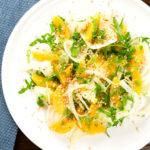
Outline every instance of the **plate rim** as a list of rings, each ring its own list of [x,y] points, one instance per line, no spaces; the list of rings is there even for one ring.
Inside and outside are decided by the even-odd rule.
[[[21,26],[21,25],[30,15],[34,14],[34,10],[35,11],[40,7],[46,3],[48,2],[50,3],[59,1],[61,0],[40,0],[40,1],[36,3],[29,9],[25,12],[25,13],[19,20],[13,29],[10,35],[9,36],[7,43],[3,52],[2,62],[1,69],[1,80],[2,90],[5,102],[9,112],[12,118],[16,124],[18,128],[22,131],[25,136],[37,146],[42,149],[43,148],[41,144],[33,139],[29,136],[27,135],[25,130],[23,129],[22,128],[16,119],[12,112],[9,104],[6,97],[7,94],[6,93],[4,80],[6,71],[7,69],[6,70],[7,59],[6,59],[8,55],[11,44],[11,42],[15,36],[18,31],[19,26]],[[147,138],[143,138],[145,139],[141,141],[135,146],[130,147],[134,149],[139,149],[141,148],[149,142],[150,142],[150,140]],[[144,9],[145,9],[150,12],[150,7],[145,3],[141,0],[132,0],[136,3],[141,7]],[[150,135],[149,133],[149,137],[150,139]]]

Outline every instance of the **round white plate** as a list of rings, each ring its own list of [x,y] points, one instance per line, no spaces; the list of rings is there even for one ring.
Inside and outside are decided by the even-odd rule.
[[[10,112],[12,116],[16,123],[23,132],[28,138],[42,149],[53,150],[65,150],[69,149],[86,150],[136,150],[142,147],[150,141],[150,117],[135,119],[133,121],[126,119],[124,125],[120,127],[116,128],[110,128],[108,131],[111,137],[109,138],[104,134],[99,134],[94,136],[90,136],[77,141],[74,145],[70,145],[68,140],[61,135],[57,135],[56,133],[52,133],[48,128],[44,121],[45,117],[45,111],[38,109],[35,98],[29,91],[22,95],[18,95],[18,91],[21,87],[23,83],[23,79],[27,76],[23,71],[26,59],[25,57],[27,48],[29,43],[34,40],[36,36],[49,32],[49,25],[51,17],[55,15],[60,15],[64,17],[72,14],[78,19],[84,16],[88,16],[93,14],[98,11],[103,11],[105,7],[112,6],[110,7],[120,12],[121,15],[125,16],[125,21],[127,22],[129,31],[131,31],[132,35],[141,36],[150,36],[149,28],[150,26],[150,8],[140,1],[136,0],[112,0],[110,3],[106,0],[42,0],[29,10],[22,18],[16,26],[9,39],[5,50],[4,55],[2,67],[2,82],[5,99]]]

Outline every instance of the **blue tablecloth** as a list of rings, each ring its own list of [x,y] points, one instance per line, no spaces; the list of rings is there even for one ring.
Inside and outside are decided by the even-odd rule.
[[[0,68],[1,66],[3,53],[9,36],[12,31],[14,27],[18,21],[24,14],[28,9],[32,7],[38,0],[0,0]],[[17,127],[10,115],[10,114],[8,111],[3,95],[1,83],[1,79],[0,82],[0,150],[13,150],[14,145],[16,137],[17,129]],[[1,71],[1,67],[0,70]],[[1,76],[1,72],[0,73]]]

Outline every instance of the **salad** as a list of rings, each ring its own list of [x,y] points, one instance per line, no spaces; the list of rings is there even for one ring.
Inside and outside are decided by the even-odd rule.
[[[124,119],[129,118],[132,116],[140,116],[142,117],[149,112],[149,106],[143,107],[149,95],[150,82],[149,78],[150,72],[150,45],[148,37],[136,37],[132,38],[130,33],[127,29],[127,26],[124,22],[124,18],[121,19],[117,16],[98,12],[94,16],[90,16],[76,21],[73,19],[69,21],[60,16],[54,16],[50,24],[50,32],[43,35],[39,38],[36,39],[30,44],[26,54],[28,70],[26,71],[29,75],[30,80],[25,79],[25,86],[17,93],[21,94],[28,90],[34,93],[37,97],[37,106],[47,109],[48,117],[47,116],[48,126],[52,131],[62,134],[71,133],[77,130],[86,134],[107,133],[108,128],[120,125],[123,123]]]

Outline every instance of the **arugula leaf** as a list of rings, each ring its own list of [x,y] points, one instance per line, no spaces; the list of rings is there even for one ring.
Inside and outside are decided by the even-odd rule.
[[[107,130],[106,129],[105,134],[106,134],[109,139],[110,137],[110,136]]]
[[[50,25],[51,33],[52,34],[56,32],[55,26],[53,22],[52,21]]]
[[[72,58],[73,56],[75,59],[80,51],[80,47],[78,47],[77,42],[74,42],[72,45],[72,46],[70,49]]]
[[[95,83],[96,87],[95,90],[96,96],[100,96],[103,91],[104,93],[104,89],[99,83]]]
[[[132,74],[132,72],[128,71],[125,73],[125,76],[129,75],[130,77]]]
[[[40,84],[44,83],[49,80],[55,80],[56,77],[60,74],[65,73],[65,71],[64,70],[60,70],[56,73],[54,73],[50,76],[49,77],[45,77],[45,78],[46,79],[41,82],[40,83]]]
[[[127,61],[131,61],[134,57],[133,55],[128,55],[127,57]]]
[[[98,34],[97,36],[98,29],[98,25],[97,21],[93,16],[92,18],[92,22],[94,26],[94,30],[92,38],[93,40],[97,38]]]
[[[64,116],[70,119],[73,119],[74,115],[70,109],[66,108],[63,114]]]
[[[82,39],[78,41],[78,45],[81,49],[81,46],[84,46],[85,45],[85,41]]]
[[[71,56],[75,58],[77,57],[78,53],[79,53],[81,48],[85,43],[85,41],[81,39],[82,40],[74,41],[70,49],[71,53]]]
[[[124,20],[124,18],[123,16],[119,25],[121,28],[122,28]]]
[[[126,105],[127,105],[127,102],[128,100],[132,102],[133,105],[134,101],[134,100],[132,96],[129,96],[125,94],[127,93],[122,94],[124,93],[120,94],[123,95],[121,99],[121,104],[119,109],[121,110],[119,111],[123,111],[124,110]]]
[[[111,117],[111,113],[110,112],[105,110],[106,109],[100,108],[99,107],[99,112],[103,113],[108,117],[110,118]]]
[[[37,85],[33,82],[32,78],[30,82],[29,82],[26,80],[25,79],[26,87],[21,89],[21,90],[18,91],[19,94],[23,94],[25,92],[29,89],[31,89],[31,88],[36,86]]]
[[[42,34],[41,38],[37,38],[37,39],[30,43],[30,46],[33,46],[37,44],[38,43],[45,43],[49,45],[52,49],[52,50],[56,50],[57,48],[57,44],[55,42],[55,36],[51,34],[47,33],[43,35]]]
[[[114,16],[113,18],[113,22],[112,26],[113,26],[115,30],[117,35],[119,36],[120,40],[118,41],[121,47],[123,47],[129,50],[127,51],[128,50],[124,50],[125,53],[128,53],[126,52],[131,53],[132,49],[131,43],[132,39],[131,41],[131,36],[129,32],[126,33],[126,35],[123,35],[122,30],[123,19],[124,20],[123,18],[120,24],[118,23],[116,18]]]
[[[42,95],[38,97],[37,101],[37,105],[41,107],[43,107],[45,105],[44,102],[45,98],[48,98],[46,96]]]
[[[110,93],[110,97],[115,96],[113,95],[117,95],[121,88],[120,86],[111,90],[113,91]]]
[[[122,41],[124,38],[122,32],[122,30],[118,22],[117,21],[117,20],[114,16],[113,19],[113,26],[115,29],[117,34],[120,38]]]
[[[73,72],[72,70],[73,74],[76,74],[77,69],[78,71],[79,63],[73,62]]]
[[[147,43],[147,44],[150,48],[150,38],[148,37],[138,37],[138,39],[142,41],[144,44],[144,42]]]
[[[82,20],[78,20],[77,22],[84,22],[85,20],[86,19]]]
[[[85,45],[85,42],[81,37],[80,33],[79,33],[75,30],[72,36],[72,38],[74,41],[70,49],[71,53],[71,56],[75,58],[76,58],[78,54],[80,51],[81,47]]]
[[[116,120],[116,114],[117,112],[116,111],[117,109],[113,107],[111,107],[108,109],[110,112],[112,121]]]
[[[127,103],[128,96],[124,96],[123,98],[122,96],[120,108],[118,108],[122,111],[123,111]]]
[[[108,108],[109,109],[104,109],[101,107],[100,109],[99,107],[99,112],[104,113],[107,117],[111,118],[112,121],[115,121],[116,119],[116,108],[112,107]]]
[[[75,40],[79,40],[81,37],[81,35],[75,30],[72,36],[72,39]]]
[[[40,76],[45,77],[45,75],[40,71],[36,71],[36,74]]]
[[[120,123],[123,123],[123,120],[126,118],[124,117],[121,118],[115,121],[114,122],[112,126],[116,126]]]
[[[92,17],[92,22],[94,26],[94,30],[92,36],[92,40],[98,41],[97,42],[102,40],[105,39],[105,31],[103,30],[99,30],[97,20],[96,19]]]
[[[82,84],[87,84],[92,81],[92,77],[88,79],[82,78],[84,77],[77,76],[76,78],[78,79],[76,80],[82,82]]]
[[[31,60],[30,59],[31,55],[31,51],[32,50],[28,49],[26,54],[27,60],[27,61],[29,64]]]
[[[43,107],[44,105],[44,104],[43,100],[38,98],[37,103],[38,106]]]
[[[104,37],[106,31],[104,30],[99,30],[98,34],[101,38]]]
[[[92,22],[94,26],[94,32],[97,32],[98,28],[98,24],[96,19],[92,17]]]
[[[60,17],[65,23],[65,18],[61,17],[63,16],[58,15],[59,19]]]
[[[61,33],[61,28],[62,28],[60,23],[58,27],[58,32]]]
[[[109,46],[106,46],[104,50],[104,56],[107,61],[108,58],[108,52]]]

